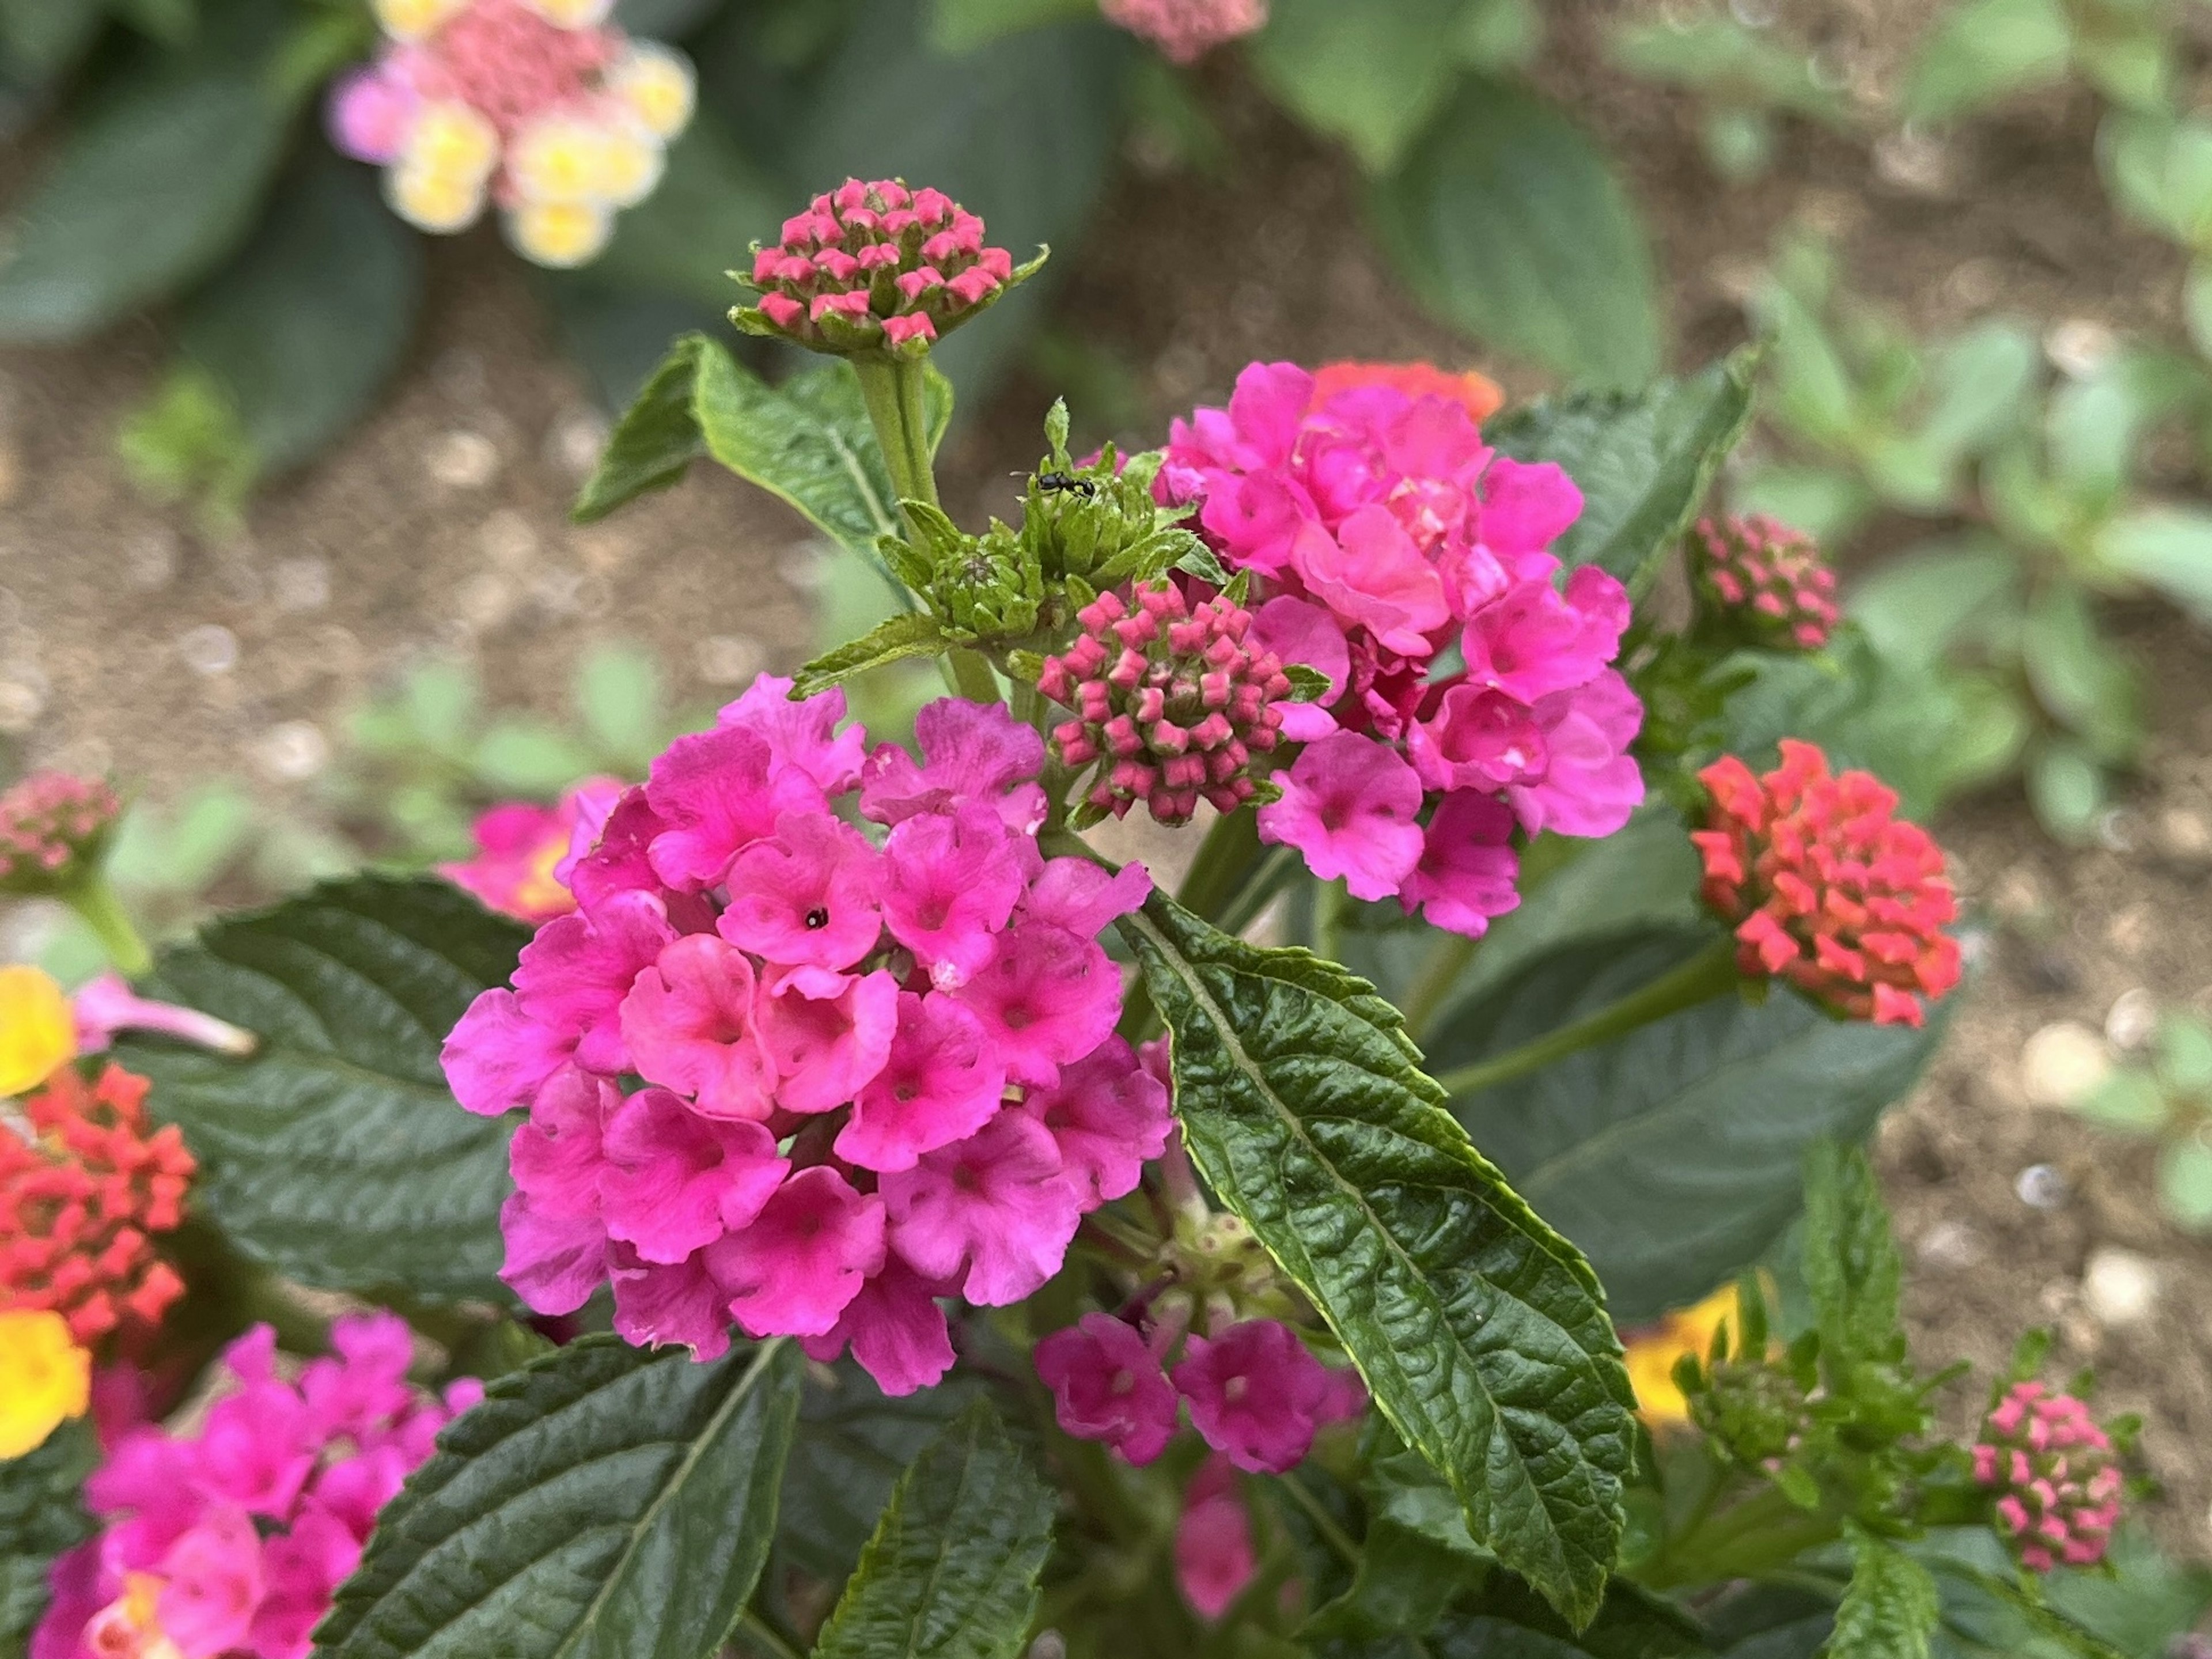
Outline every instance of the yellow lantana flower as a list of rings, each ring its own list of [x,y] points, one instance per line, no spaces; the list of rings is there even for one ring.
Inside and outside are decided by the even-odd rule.
[[[374,0],[373,9],[381,27],[395,39],[410,42],[420,40],[434,32],[465,5],[466,0]]]
[[[514,247],[526,258],[540,265],[557,269],[575,267],[588,262],[605,248],[612,230],[612,215],[607,209],[587,204],[526,202],[507,216],[507,228]]]
[[[1702,1359],[1709,1353],[1714,1335],[1724,1322],[1734,1334],[1742,1329],[1737,1288],[1732,1284],[1689,1308],[1670,1311],[1657,1324],[1626,1341],[1626,1363],[1641,1415],[1654,1431],[1690,1423],[1688,1401],[1674,1382],[1672,1373],[1680,1358],[1693,1353]]]
[[[91,1364],[88,1353],[72,1341],[66,1322],[58,1314],[44,1310],[0,1312],[0,1460],[19,1457],[40,1447],[63,1421],[80,1416],[88,1408]]]
[[[34,1088],[76,1054],[76,1035],[69,997],[52,977],[36,967],[16,964],[0,967],[0,1097],[20,1095]]]
[[[606,71],[607,89],[622,100],[653,135],[665,142],[682,131],[691,119],[696,95],[695,76],[688,61],[676,52],[653,42],[637,42]]]

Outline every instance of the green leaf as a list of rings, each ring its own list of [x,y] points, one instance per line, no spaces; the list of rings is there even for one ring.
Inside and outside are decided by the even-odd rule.
[[[270,909],[217,920],[191,942],[164,951],[145,994],[207,1012],[259,1035],[260,1047],[240,1060],[139,1036],[118,1042],[117,1058],[152,1080],[155,1113],[179,1125],[200,1165],[192,1201],[244,1253],[290,1278],[318,1288],[362,1291],[398,1289],[422,1297],[510,1299],[496,1276],[504,1255],[498,1211],[509,1189],[506,1153],[511,1123],[471,1115],[452,1099],[438,1060],[443,1040],[478,992],[507,981],[528,933],[443,882],[367,877],[327,884]]]
[[[1851,1538],[1853,1571],[1847,1589],[1837,1610],[1834,1631],[1824,1652],[1828,1659],[1929,1659],[1931,1637],[1936,1627],[1941,1606],[1934,1578],[1925,1566],[1887,1541],[1855,1530]]]
[[[887,1397],[866,1373],[848,1360],[830,1370],[826,1384],[807,1387],[780,1505],[779,1546],[802,1570],[827,1583],[841,1584],[850,1577],[902,1474],[933,1437],[977,1396],[974,1385],[957,1378],[904,1397]]]
[[[931,0],[929,36],[930,45],[940,52],[957,54],[971,52],[1007,35],[1031,28],[1096,15],[1095,0]]]
[[[2158,1164],[2158,1190],[2161,1206],[2170,1219],[2190,1231],[2202,1232],[2212,1228],[2212,1146],[2196,1134],[2170,1144],[2162,1150]]]
[[[838,684],[854,675],[916,657],[939,655],[951,645],[934,617],[916,611],[889,618],[866,635],[814,659],[800,670],[794,681],[794,694],[809,696]]]
[[[1820,1135],[1856,1139],[1910,1087],[1939,1042],[1941,1018],[1923,1031],[1834,1020],[1778,986],[1761,1005],[1723,996],[1454,1104],[1464,1123],[1528,1199],[1588,1254],[1620,1320],[1640,1322],[1698,1298],[1765,1255],[1801,1213],[1802,1153]],[[1579,942],[1506,976],[1498,994],[1455,1017],[1431,1042],[1438,1069],[1503,1052],[1617,1000],[1685,958],[1703,942],[1698,934],[1650,933]]]
[[[1929,358],[1931,402],[1919,424],[1915,440],[1939,465],[1948,468],[1960,458],[1978,454],[2021,424],[2023,415],[2035,409],[2042,355],[2035,333],[2015,321],[2001,318],[1984,320],[1947,342]]]
[[[100,1445],[89,1420],[80,1419],[62,1425],[41,1445],[18,1457],[0,1461],[0,1653],[19,1653],[46,1609],[49,1599],[48,1571],[54,1559],[92,1536],[96,1525],[82,1507],[82,1484],[100,1461]]]
[[[1664,1599],[1620,1578],[1608,1585],[1602,1604],[1585,1629],[1571,1631],[1516,1578],[1495,1573],[1468,1611],[1449,1615],[1423,1643],[1433,1659],[1701,1659],[1707,1651],[1695,1622]]]
[[[1395,174],[1376,185],[1372,205],[1382,244],[1417,297],[1437,315],[1498,349],[1531,358],[1595,387],[1638,386],[1649,380],[1660,367],[1664,337],[1649,246],[1633,204],[1601,148],[1555,107],[1508,82],[1472,81],[1442,116],[1425,131]]]
[[[2055,837],[2075,845],[2088,839],[2108,799],[2106,777],[2097,758],[2080,744],[2061,739],[2049,739],[2035,744],[2027,758],[2025,781],[2029,799],[2039,822]]]
[[[2212,237],[2212,125],[2200,120],[2117,113],[2108,118],[2100,132],[2099,156],[2118,204],[2132,216],[2185,246],[2200,248]]]
[[[2206,621],[2212,621],[2212,513],[2178,507],[2147,507],[2116,517],[2105,526],[2097,543],[2100,555],[2121,571],[2163,592],[2166,596]]]
[[[237,260],[191,296],[178,319],[180,350],[223,388],[258,472],[279,472],[308,459],[353,425],[368,409],[404,356],[419,306],[423,279],[421,241],[381,201],[373,173],[319,148],[282,183],[258,232]]]
[[[602,644],[590,649],[578,670],[573,701],[603,752],[641,773],[663,745],[661,680],[658,665],[652,653],[638,647]]]
[[[638,1351],[610,1335],[590,1336],[489,1383],[485,1401],[441,1434],[439,1449],[381,1513],[364,1558],[316,1632],[316,1659],[704,1659],[727,1641],[757,1583],[774,1534],[777,1493],[795,1421],[804,1364],[795,1345],[778,1341],[699,1364],[684,1348]]]
[[[246,237],[279,161],[291,111],[258,81],[251,65],[198,53],[173,67],[155,53],[153,66],[119,77],[63,137],[52,161],[0,230],[0,343],[60,344],[84,337],[204,276]]]
[[[2063,580],[2045,582],[2030,602],[2021,637],[2022,666],[2039,702],[2063,726],[2082,737],[2095,752],[2116,759],[2130,755],[2142,737],[2138,690],[2128,660],[2101,632],[2089,596],[2077,585]]]
[[[1326,137],[1344,140],[1370,173],[1387,173],[1395,166],[1417,133],[1443,105],[1460,68],[1438,43],[1465,8],[1464,0],[1402,0],[1392,4],[1344,5],[1338,0],[1273,0],[1266,27],[1247,46],[1253,69],[1267,89],[1294,115]]]
[[[1037,1601],[1039,1577],[1050,1548],[1057,1493],[1040,1478],[987,1402],[978,1401],[933,1440],[904,1474],[816,1645],[816,1659],[1013,1659],[1023,1651]]]
[[[1447,1115],[1392,1009],[1364,982],[1302,951],[1261,950],[1224,935],[1160,896],[1121,926],[1142,963],[1150,992],[1173,1032],[1176,1095],[1187,1144],[1201,1173],[1326,1317],[1355,1361],[1386,1419],[1450,1481],[1467,1510],[1470,1533],[1579,1625],[1597,1613],[1621,1532],[1621,1486],[1631,1461],[1630,1391],[1596,1279],[1579,1255],[1529,1209]]]
[[[2152,1077],[2139,1069],[2117,1069],[2081,1097],[2065,1103],[2066,1110],[2112,1132],[2136,1135],[2154,1134],[2167,1123],[2172,1109],[2164,1092]]]
[[[592,757],[558,728],[531,717],[496,722],[484,735],[473,751],[471,763],[479,780],[497,792],[550,797],[577,781],[592,769]]]
[[[2016,555],[1994,538],[1919,545],[1858,586],[1852,596],[1849,612],[1884,659],[1923,668],[1937,663],[1963,631],[1996,610],[2015,608],[2020,602],[2021,568]]]
[[[1595,563],[1640,592],[1648,587],[1667,551],[1693,520],[1718,469],[1741,438],[1751,418],[1757,354],[1745,349],[1716,362],[1687,380],[1662,380],[1640,393],[1582,394],[1534,402],[1492,423],[1485,434],[1504,454],[1522,462],[1553,461],[1562,467],[1583,494],[1583,514],[1553,545],[1568,564]]]
[[[1366,1641],[1397,1635],[1420,1635],[1431,1629],[1453,1600],[1485,1574],[1482,1563],[1380,1514],[1370,1518],[1350,1589],[1316,1611],[1298,1631],[1300,1639],[1309,1644],[1333,1639]]]
[[[680,339],[614,429],[598,469],[571,514],[579,522],[596,521],[636,495],[675,483],[691,461],[705,454],[783,500],[831,538],[874,564],[878,537],[901,533],[897,498],[864,405],[856,374],[842,362],[809,371],[772,387],[738,363],[724,346],[702,334]],[[929,381],[932,432],[939,437],[951,415],[950,386],[933,374]]]
[[[0,0],[0,68],[14,71],[37,89],[60,76],[82,58],[108,18],[103,0]]]
[[[1899,1303],[1902,1271],[1887,1210],[1865,1152],[1826,1140],[1815,1143],[1807,1152],[1803,1266],[1805,1285],[1817,1314],[1823,1357],[1832,1364],[1894,1358],[1902,1349]]]
[[[2073,34],[2061,0],[1971,0],[1944,11],[1909,68],[1903,101],[1905,116],[1916,121],[1938,121],[1957,117],[2020,91],[2056,82],[2066,73]]]

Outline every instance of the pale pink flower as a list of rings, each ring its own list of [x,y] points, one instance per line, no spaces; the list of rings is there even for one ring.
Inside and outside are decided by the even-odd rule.
[[[1189,1407],[1193,1424],[1205,1440],[1243,1471],[1279,1474],[1294,1467],[1306,1455],[1322,1417],[1336,1399],[1328,1372],[1288,1327],[1272,1320],[1250,1320],[1230,1327],[1211,1340],[1194,1334],[1185,1343],[1184,1356],[1172,1373],[1175,1384]]]
[[[1297,847],[1315,875],[1324,880],[1343,878],[1354,897],[1373,901],[1392,896],[1421,859],[1424,836],[1416,817],[1422,803],[1421,782],[1412,768],[1389,746],[1356,734],[1341,732],[1306,747],[1281,781],[1281,797],[1261,809],[1257,819],[1262,841]]]
[[[892,1248],[915,1268],[934,1279],[957,1282],[968,1302],[984,1306],[1012,1305],[1035,1291],[1056,1273],[1080,1221],[1079,1194],[1073,1184],[1061,1178],[1060,1159],[1049,1131],[1024,1112],[1000,1112],[973,1137],[924,1156],[912,1170],[884,1175],[879,1186],[889,1214]]]
[[[707,1250],[708,1267],[729,1297],[729,1310],[750,1335],[823,1336],[834,1328],[867,1279],[884,1267],[885,1249],[885,1200],[858,1193],[835,1170],[817,1165],[791,1176],[748,1228],[727,1237]]]
[[[1188,64],[1215,46],[1255,32],[1267,21],[1267,0],[1101,0],[1101,10],[1109,21],[1151,42],[1163,56],[1177,64]]]
[[[355,160],[382,167],[397,160],[403,151],[420,99],[403,76],[392,72],[388,64],[359,66],[333,82],[328,98],[326,127],[334,148]]]
[[[852,1116],[836,1137],[833,1148],[839,1158],[865,1168],[885,1172],[911,1169],[921,1156],[969,1137],[998,1112],[1006,1085],[1006,1069],[974,1013],[946,995],[899,993],[896,1030],[884,1067],[856,1093]]]
[[[639,1075],[693,1098],[699,1111],[712,1117],[766,1119],[777,1075],[761,1035],[754,968],[744,952],[713,934],[693,934],[673,941],[635,978],[621,1007],[621,1029]]]
[[[1158,1360],[1139,1332],[1126,1322],[1101,1312],[1090,1312],[1075,1325],[1050,1334],[1037,1344],[1033,1358],[1038,1376],[1053,1392],[1056,1420],[1062,1430],[1078,1437],[1107,1443],[1132,1465],[1143,1466],[1158,1459],[1176,1431],[1180,1401]]]
[[[79,1056],[99,1053],[111,1047],[115,1035],[124,1030],[151,1030],[222,1054],[242,1055],[252,1053],[259,1042],[255,1035],[193,1008],[141,998],[118,974],[103,972],[75,990],[70,1000]]]

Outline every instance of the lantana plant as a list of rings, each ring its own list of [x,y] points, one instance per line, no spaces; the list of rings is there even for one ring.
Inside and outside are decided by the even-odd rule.
[[[1793,739],[1771,754],[1728,692],[1741,651],[1818,652],[1828,581],[1771,533],[1695,589],[1689,625],[1662,629],[1645,599],[1666,557],[1715,558],[1700,498],[1748,413],[1742,362],[1622,396],[1498,409],[1486,381],[1416,366],[1255,364],[1148,452],[1072,453],[1063,406],[1007,519],[959,525],[933,475],[952,398],[932,350],[1032,273],[942,191],[892,179],[830,187],[740,266],[736,323],[833,359],[771,387],[706,335],[681,339],[617,429],[577,511],[596,518],[709,455],[778,494],[889,585],[893,620],[742,695],[629,780],[585,780],[556,808],[502,808],[441,878],[356,878],[208,926],[130,987],[21,992],[56,1036],[14,1046],[34,1270],[0,1281],[0,1318],[23,1321],[21,1409],[1,1412],[0,1530],[34,1570],[0,1604],[39,1659],[398,1659],[400,1655],[925,1656],[1929,1654],[1944,1648],[2111,1653],[2079,1582],[2143,1559],[2122,1528],[2132,1431],[2042,1382],[2032,1343],[1968,1440],[1949,1442],[1898,1326],[1899,1265],[1860,1140],[1938,1040],[1962,970],[1942,854],[1878,780]],[[945,686],[903,732],[861,729],[846,683],[907,660],[934,660]],[[126,1163],[133,1212],[91,1221]],[[76,1211],[40,1197],[73,1169]]]

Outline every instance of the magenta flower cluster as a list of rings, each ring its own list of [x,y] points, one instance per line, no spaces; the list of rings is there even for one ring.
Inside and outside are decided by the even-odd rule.
[[[2011,1387],[1989,1413],[1972,1455],[1977,1484],[1998,1494],[1993,1507],[1997,1523],[2024,1567],[2046,1573],[2057,1565],[2091,1566],[2102,1559],[2120,1514],[2123,1483],[2111,1438],[2081,1400],[2029,1380]]]
[[[114,823],[122,809],[113,789],[104,781],[52,770],[32,773],[0,794],[0,890],[41,893],[58,890],[85,872],[100,840]]]
[[[1077,613],[1083,631],[1063,653],[1045,659],[1039,691],[1078,714],[1052,734],[1060,760],[1076,772],[1097,763],[1100,773],[1086,797],[1093,807],[1120,816],[1141,801],[1156,821],[1172,826],[1189,821],[1202,798],[1221,811],[1233,811],[1255,793],[1251,757],[1275,748],[1291,685],[1275,654],[1250,642],[1251,613],[1221,595],[1189,605],[1179,587],[1170,585],[1136,592],[1133,606],[1115,592],[1105,592]]]
[[[1158,488],[1167,501],[1197,503],[1196,526],[1228,566],[1255,579],[1256,642],[1328,678],[1325,698],[1285,709],[1283,735],[1305,745],[1258,817],[1262,839],[1297,848],[1313,872],[1367,901],[1395,897],[1437,926],[1474,936],[1517,902],[1514,829],[1600,837],[1620,829],[1644,797],[1643,778],[1627,750],[1641,726],[1642,706],[1613,663],[1631,612],[1622,584],[1594,565],[1566,571],[1549,546],[1580,515],[1581,495],[1556,465],[1520,465],[1488,449],[1462,402],[1376,384],[1357,385],[1317,400],[1314,376],[1288,363],[1248,367],[1226,409],[1203,408],[1175,427]]]
[[[1240,1470],[1280,1474],[1304,1460],[1321,1427],[1361,1415],[1368,1396],[1355,1370],[1323,1365],[1290,1328],[1274,1320],[1254,1319],[1231,1324],[1209,1339],[1194,1334],[1183,1338],[1182,1358],[1169,1370],[1163,1360],[1179,1328],[1166,1322],[1154,1328],[1151,1341],[1132,1324],[1103,1312],[1094,1312],[1038,1343],[1033,1358],[1039,1376],[1054,1394],[1057,1422],[1070,1435],[1109,1444],[1132,1465],[1146,1465],[1160,1456],[1177,1431],[1182,1405],[1203,1440]]]
[[[756,311],[774,330],[811,349],[843,353],[886,348],[904,354],[915,353],[994,300],[1016,275],[1009,252],[986,245],[984,222],[935,189],[909,190],[901,180],[848,181],[835,191],[815,198],[808,210],[785,222],[780,244],[756,251],[749,282],[762,293]]]
[[[464,1379],[435,1401],[407,1384],[414,1340],[403,1320],[382,1314],[337,1321],[331,1331],[335,1356],[307,1363],[294,1382],[277,1375],[272,1330],[259,1326],[230,1346],[221,1362],[226,1389],[188,1435],[143,1423],[118,1437],[86,1486],[87,1506],[102,1522],[98,1536],[56,1560],[51,1573],[52,1600],[31,1642],[31,1659],[108,1659],[108,1656],[173,1653],[185,1659],[303,1659],[337,1588],[356,1567],[378,1513],[431,1452],[437,1431],[483,1396],[481,1384]]]
[[[459,1101],[483,1115],[530,1109],[512,1144],[506,1278],[540,1312],[569,1313],[611,1281],[617,1329],[635,1344],[686,1344],[702,1359],[726,1352],[732,1321],[752,1336],[794,1335],[818,1359],[850,1351],[890,1393],[935,1382],[954,1358],[941,1296],[991,1307],[1021,1301],[1055,1273],[1085,1213],[1130,1192],[1170,1132],[1167,1092],[1117,1035],[1121,978],[1095,936],[1150,892],[1142,866],[1112,874],[1085,859],[1041,856],[1042,738],[1000,708],[944,699],[917,717],[921,759],[847,726],[842,692],[790,702],[790,681],[763,677],[706,732],[678,740],[611,812],[599,842],[568,874],[579,910],[545,924],[523,951],[512,985],[481,994],[447,1041],[444,1065]],[[873,836],[838,815],[851,802]]]

